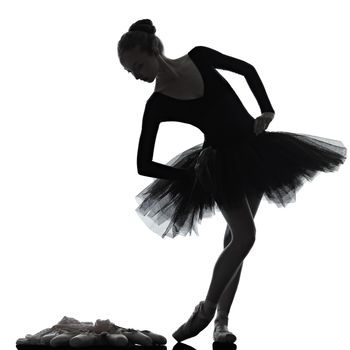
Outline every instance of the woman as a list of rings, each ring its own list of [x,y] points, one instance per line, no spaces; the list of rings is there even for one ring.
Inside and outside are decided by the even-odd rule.
[[[227,222],[223,251],[216,263],[206,298],[197,305],[189,320],[172,334],[178,342],[195,336],[209,324],[217,310],[217,316],[214,323],[214,341],[233,342],[237,338],[227,329],[228,315],[238,285],[243,261],[254,244],[255,232],[254,217],[263,197],[279,206],[285,206],[295,199],[295,194],[306,180],[311,181],[317,172],[335,171],[346,160],[346,149],[340,141],[310,135],[285,132],[266,132],[265,130],[274,117],[274,111],[258,74],[251,64],[204,46],[196,46],[185,55],[177,59],[169,59],[163,55],[163,45],[155,33],[155,28],[149,18],[134,23],[118,42],[118,53],[121,64],[138,79],[150,82],[156,81],[155,90],[146,103],[138,149],[137,162],[139,174],[157,178],[136,197],[139,203],[137,212],[148,226],[163,237],[174,237],[179,234],[185,235],[193,230],[197,233],[197,224],[203,217],[213,215],[218,208]],[[159,124],[165,121],[179,121],[198,127],[205,136],[204,142],[181,153],[165,165],[152,161],[155,141]],[[228,82],[214,68],[229,70],[244,76],[259,104],[262,114],[256,119],[250,115]]]

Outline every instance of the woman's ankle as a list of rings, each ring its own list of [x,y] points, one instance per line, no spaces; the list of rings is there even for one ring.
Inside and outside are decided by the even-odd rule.
[[[214,322],[217,323],[223,324],[227,325],[228,323],[228,314],[229,312],[225,310],[218,308],[217,311],[216,316]]]

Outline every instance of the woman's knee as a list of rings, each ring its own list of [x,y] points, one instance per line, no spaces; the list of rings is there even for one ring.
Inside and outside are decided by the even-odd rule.
[[[237,258],[244,259],[247,255],[253,246],[255,241],[255,238],[246,238],[246,237],[242,239],[237,237],[236,237],[228,243],[225,247],[225,250],[228,250],[230,255],[236,259]]]
[[[247,252],[251,249],[255,242],[255,230],[251,231],[247,231],[242,233],[242,235],[237,234],[233,236],[233,242],[234,249],[236,248],[241,251],[246,252]]]

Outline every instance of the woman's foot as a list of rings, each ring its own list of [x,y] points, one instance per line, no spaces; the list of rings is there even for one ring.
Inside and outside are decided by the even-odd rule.
[[[201,301],[195,308],[195,309],[188,321],[178,328],[172,335],[179,343],[184,340],[195,336],[199,334],[203,329],[207,327],[215,315],[216,305],[208,301]]]
[[[227,326],[228,324],[228,312],[224,310],[220,309],[220,307],[218,307],[217,313],[216,317],[214,321],[214,330],[213,337],[214,341],[219,342],[228,343],[232,343],[236,341],[236,336],[228,330]]]
[[[218,323],[215,323],[213,337],[214,341],[218,342],[227,343],[234,343],[236,340],[236,336],[228,330],[227,325]]]

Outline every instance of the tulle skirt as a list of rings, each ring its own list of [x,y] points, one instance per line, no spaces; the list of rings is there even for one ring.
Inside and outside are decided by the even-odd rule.
[[[306,134],[287,132],[271,132],[266,130],[260,134],[247,137],[239,142],[218,146],[199,144],[182,152],[169,161],[167,165],[179,168],[192,168],[194,176],[191,180],[180,180],[156,179],[135,197],[138,204],[136,211],[145,224],[153,231],[163,237],[168,236],[173,238],[179,234],[184,235],[191,234],[192,230],[198,235],[198,229],[197,224],[201,222],[202,218],[212,216],[222,205],[239,206],[244,195],[261,193],[269,203],[274,203],[279,207],[285,207],[288,203],[295,202],[297,192],[307,180],[311,181],[319,172],[331,172],[338,170],[339,166],[345,162],[347,150],[341,141]]]

